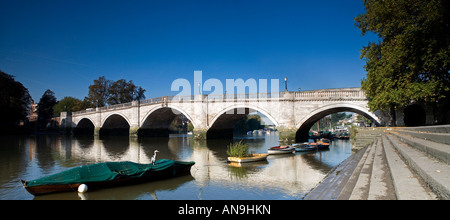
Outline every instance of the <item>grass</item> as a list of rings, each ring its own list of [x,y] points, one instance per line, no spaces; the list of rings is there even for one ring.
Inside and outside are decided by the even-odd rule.
[[[247,143],[243,143],[242,139],[241,141],[229,144],[227,148],[227,153],[229,157],[246,157],[250,156],[248,152],[248,147]]]

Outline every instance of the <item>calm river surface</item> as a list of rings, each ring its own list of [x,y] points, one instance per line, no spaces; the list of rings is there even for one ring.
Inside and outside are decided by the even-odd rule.
[[[14,136],[0,137],[0,199],[4,200],[15,199],[21,200],[40,199],[97,199],[191,200],[214,199],[236,200],[245,199],[254,200],[265,199],[272,200],[285,199],[290,200],[299,199],[320,182],[331,169],[336,166],[352,154],[350,141],[337,140],[332,142],[329,151],[314,152],[310,153],[305,152],[281,156],[269,156],[267,162],[253,163],[239,167],[227,164],[226,149],[231,140],[210,140],[202,142],[194,141],[185,136],[172,136],[168,138],[141,138],[117,137],[99,138],[89,137],[79,138],[61,135],[41,135],[37,136]],[[60,193],[35,197],[27,192],[20,184],[20,179],[29,180],[66,170],[75,166],[107,161],[131,161],[141,163],[149,163],[155,149],[160,151],[156,159],[166,158],[176,160],[193,161],[197,162],[191,169],[191,175],[165,180],[135,185],[104,189],[85,193],[81,197],[75,192]],[[250,150],[255,153],[265,153],[269,147],[279,145],[277,133],[270,135],[252,136],[237,138],[242,139],[249,144]]]

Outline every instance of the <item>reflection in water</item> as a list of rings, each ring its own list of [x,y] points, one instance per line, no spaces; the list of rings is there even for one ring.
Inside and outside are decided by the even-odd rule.
[[[338,164],[352,154],[350,142],[338,140],[332,143],[329,151],[291,154],[293,155],[268,156],[268,161],[258,163],[242,164],[227,164],[226,149],[231,140],[195,141],[183,136],[164,138],[147,138],[113,137],[103,138],[42,135],[44,136],[30,136],[0,137],[0,160],[0,199],[80,199],[77,193],[64,193],[35,197],[25,191],[20,185],[19,179],[29,180],[62,171],[75,166],[106,161],[131,161],[139,163],[149,163],[155,149],[159,151],[157,160],[163,158],[186,161],[195,161],[196,163],[191,169],[191,175],[182,177],[136,185],[105,189],[86,193],[81,199],[299,199],[322,179],[330,169]],[[268,148],[279,144],[277,135],[256,137],[244,137],[240,138],[249,144],[250,151],[256,153],[265,153]]]

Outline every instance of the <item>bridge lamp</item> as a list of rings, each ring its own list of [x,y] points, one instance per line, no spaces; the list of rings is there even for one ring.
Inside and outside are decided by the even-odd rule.
[[[287,77],[284,78],[285,82],[285,91],[287,92],[288,91],[287,88]]]

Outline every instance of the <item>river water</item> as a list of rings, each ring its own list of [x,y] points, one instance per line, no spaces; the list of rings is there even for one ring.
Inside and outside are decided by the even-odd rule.
[[[207,200],[212,199],[239,200],[243,199],[256,200],[264,199],[273,200],[293,200],[300,199],[323,179],[328,172],[352,154],[350,142],[345,140],[333,140],[329,151],[311,152],[305,152],[280,156],[269,156],[267,162],[252,163],[239,166],[227,163],[226,147],[232,140],[219,140],[195,141],[185,136],[172,136],[168,138],[145,138],[111,137],[104,138],[84,137],[83,138],[64,135],[40,135],[36,136],[0,136],[0,199],[5,200],[15,199],[19,200],[42,199],[123,199],[152,200],[156,199],[167,200]],[[163,158],[186,161],[195,161],[196,163],[191,169],[191,175],[141,184],[90,191],[82,195],[75,192],[67,192],[33,197],[21,186],[20,179],[30,180],[63,171],[75,166],[108,161],[131,161],[141,163],[149,163],[155,149],[160,151],[157,155],[157,159]],[[248,143],[251,152],[258,153],[266,153],[268,148],[279,145],[279,138],[275,132],[269,135],[238,137],[234,141],[241,139]]]

